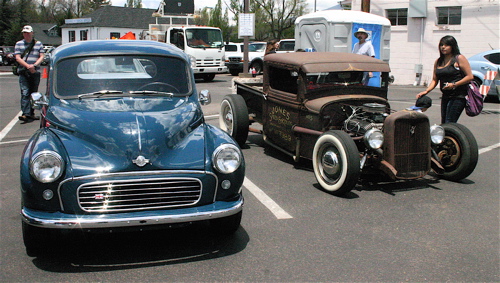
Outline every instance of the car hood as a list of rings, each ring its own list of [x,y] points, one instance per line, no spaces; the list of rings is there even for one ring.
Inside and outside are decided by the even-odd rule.
[[[199,104],[186,98],[175,98],[169,99],[138,99],[130,98],[108,99],[88,99],[64,101],[57,105],[51,105],[47,114],[47,119],[51,124],[51,129],[57,133],[64,146],[75,176],[103,172],[119,172],[139,170],[155,170],[184,169],[188,170],[203,169],[205,164],[204,127],[200,127],[203,121],[203,117]]]

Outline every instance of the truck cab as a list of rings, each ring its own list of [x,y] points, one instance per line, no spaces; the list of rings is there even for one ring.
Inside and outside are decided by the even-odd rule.
[[[214,27],[210,27],[190,25],[151,24],[149,30],[149,34],[146,39],[163,42],[170,43],[176,46],[185,52],[190,58],[192,67],[194,72],[195,78],[200,78],[208,82],[213,80],[216,74],[226,73],[224,44],[221,29]]]

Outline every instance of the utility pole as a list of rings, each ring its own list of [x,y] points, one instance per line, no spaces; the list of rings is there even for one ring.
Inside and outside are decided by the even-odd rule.
[[[370,13],[370,0],[362,0],[361,5],[361,11],[365,12]]]
[[[249,64],[249,56],[248,52],[249,42],[249,36],[243,36],[244,42],[243,63],[243,74],[248,74]],[[247,14],[249,13],[249,0],[244,0],[244,13]]]

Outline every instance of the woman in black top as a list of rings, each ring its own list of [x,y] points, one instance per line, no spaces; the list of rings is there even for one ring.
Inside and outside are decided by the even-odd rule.
[[[441,123],[457,122],[465,107],[468,83],[473,79],[471,68],[468,60],[460,52],[457,41],[453,36],[448,35],[441,38],[439,45],[440,56],[435,62],[434,67],[433,78],[426,90],[416,95],[417,99],[424,95],[426,95],[436,87],[439,80],[442,93],[441,114]]]

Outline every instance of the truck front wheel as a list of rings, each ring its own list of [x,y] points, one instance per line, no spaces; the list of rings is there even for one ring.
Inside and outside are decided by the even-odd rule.
[[[324,190],[328,191],[336,195],[341,195],[350,191],[355,187],[360,175],[360,161],[359,152],[352,138],[344,132],[335,130],[326,132],[319,137],[314,146],[313,155],[313,166],[315,177]]]
[[[219,127],[224,131],[228,133],[240,146],[240,147],[244,145],[247,139],[248,135],[249,125],[248,110],[246,104],[242,96],[232,94],[224,97],[221,103],[221,107],[219,117]]]
[[[203,80],[206,82],[210,82],[214,80],[215,76],[215,74],[207,74],[203,75]]]

